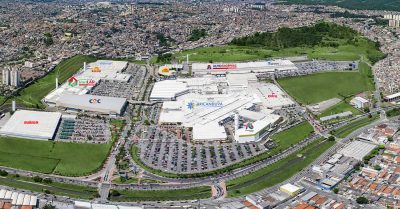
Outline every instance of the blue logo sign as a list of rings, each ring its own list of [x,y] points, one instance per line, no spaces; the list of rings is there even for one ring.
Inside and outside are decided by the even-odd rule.
[[[189,110],[192,110],[196,108],[196,107],[209,108],[214,108],[223,107],[223,103],[220,101],[211,101],[199,102],[191,101],[186,105]]]

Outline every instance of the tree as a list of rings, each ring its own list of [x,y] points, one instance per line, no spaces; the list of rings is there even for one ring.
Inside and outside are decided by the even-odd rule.
[[[382,169],[380,165],[374,165],[374,169],[379,171],[380,170]]]
[[[328,139],[328,141],[335,141],[335,137],[333,136],[329,136]]]
[[[43,208],[44,209],[56,209],[56,207],[50,204],[46,204]]]
[[[0,176],[7,176],[8,174],[8,172],[4,170],[0,170]]]
[[[120,193],[116,190],[112,190],[111,192],[111,196],[117,197],[115,196],[120,196]]]
[[[33,177],[34,182],[42,182],[43,180],[44,179],[38,176],[34,176],[36,177]]]
[[[338,194],[339,190],[338,188],[334,188],[332,191],[336,194]]]
[[[367,198],[362,196],[361,196],[357,198],[356,201],[358,204],[368,204],[369,202]]]
[[[43,183],[50,184],[53,182],[52,179],[48,178],[44,178],[46,179],[43,179]]]

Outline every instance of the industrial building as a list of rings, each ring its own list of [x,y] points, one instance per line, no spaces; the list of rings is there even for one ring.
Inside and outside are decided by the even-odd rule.
[[[291,196],[292,197],[298,195],[301,191],[303,189],[292,184],[289,183],[281,186],[279,187],[280,191],[284,192]]]
[[[18,110],[11,117],[7,122],[0,130],[0,135],[6,136],[26,138],[30,139],[43,140],[49,140],[54,138],[57,129],[61,118],[61,113],[55,112],[42,112],[38,111]]]
[[[81,95],[67,94],[63,94],[57,101],[56,106],[63,107],[67,110],[84,111],[94,112],[102,114],[115,115],[121,115],[124,111],[127,105],[127,99],[125,98],[110,97],[104,96],[95,96],[87,94]]]
[[[29,209],[33,209],[38,207],[38,200],[37,196],[31,195],[3,189],[1,189],[0,192],[0,208],[14,208]]]
[[[284,59],[275,59],[277,60],[259,61],[255,62],[233,63],[192,63],[192,73],[196,75],[197,74],[215,74],[236,73],[267,73],[296,71],[298,68],[291,61]]]
[[[351,105],[359,109],[363,109],[364,108],[369,107],[369,102],[368,100],[358,96],[354,98],[350,101],[350,103]]]

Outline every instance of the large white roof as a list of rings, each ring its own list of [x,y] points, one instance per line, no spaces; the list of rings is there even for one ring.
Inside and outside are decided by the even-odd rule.
[[[175,99],[179,94],[188,90],[187,85],[187,83],[182,82],[175,80],[166,80],[158,82],[155,83],[150,96],[150,100],[162,99],[169,100]]]
[[[258,120],[252,123],[253,127],[252,129],[246,129],[246,127],[243,127],[237,130],[239,136],[244,136],[255,135],[263,129],[269,125],[274,123],[280,119],[280,116],[278,115],[273,114],[269,114],[262,119],[263,120]]]
[[[126,98],[109,97],[105,96],[99,96],[89,95],[87,94],[83,95],[63,94],[59,99],[56,104],[58,106],[76,109],[102,113],[107,114],[120,114],[123,108],[127,101]]]
[[[59,122],[61,117],[61,113],[55,112],[42,112],[38,111],[18,110],[11,117],[5,125],[0,129],[0,134],[3,135],[26,138],[37,139],[41,139],[45,140],[48,139],[52,139],[56,131]]]
[[[192,63],[192,72],[197,73],[220,72],[224,72],[228,71],[231,73],[248,73],[253,72],[258,73],[273,72],[276,70],[280,71],[297,70],[297,68],[291,61],[283,59],[275,59],[277,60],[261,61],[254,62],[232,63]]]
[[[224,127],[219,125],[218,123],[210,123],[203,125],[199,124],[195,124],[193,127],[193,140],[198,141],[218,140],[222,140],[226,139],[227,135]]]
[[[280,107],[293,105],[294,103],[286,93],[285,93],[278,87],[274,84],[270,83],[267,83],[259,85],[249,88],[248,92],[256,92],[256,93],[259,97],[265,106],[265,107],[273,109],[280,108]]]

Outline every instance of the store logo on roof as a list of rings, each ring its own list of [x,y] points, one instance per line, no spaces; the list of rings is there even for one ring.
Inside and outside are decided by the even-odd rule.
[[[191,110],[195,108],[195,103],[192,101],[188,103],[187,106],[188,109]]]
[[[93,67],[91,71],[91,72],[95,72],[96,73],[101,72],[101,68],[96,66],[97,67]]]
[[[252,123],[250,122],[248,122],[245,126],[246,131],[253,131],[254,127]]]
[[[68,79],[68,84],[70,87],[83,86],[94,86],[96,85],[96,81],[92,79],[79,79],[79,80],[75,77],[74,76]]]
[[[189,110],[191,110],[198,107],[207,108],[216,108],[223,107],[223,103],[220,101],[209,101],[199,102],[191,101],[186,105]]]
[[[89,103],[94,104],[100,104],[101,103],[101,99],[91,99],[90,98]]]
[[[24,124],[30,124],[28,125],[33,124],[39,124],[39,121],[34,121],[30,120],[28,121],[24,121]]]
[[[68,85],[72,87],[74,87],[78,85],[78,78],[77,80],[74,76],[68,79]]]
[[[279,96],[273,92],[270,94],[266,96],[269,98],[276,98]]]

